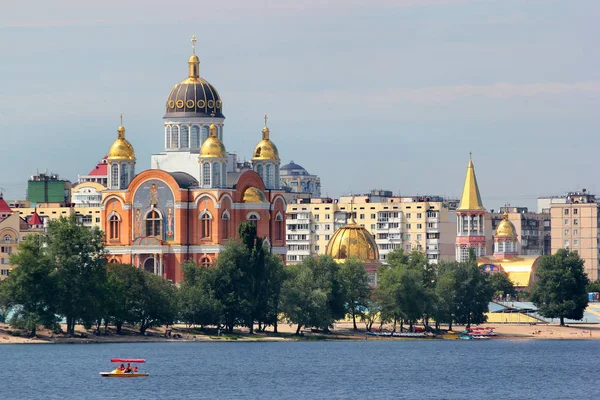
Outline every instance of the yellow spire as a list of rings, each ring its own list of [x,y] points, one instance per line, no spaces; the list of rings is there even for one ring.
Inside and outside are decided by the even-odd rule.
[[[196,47],[196,40],[197,42],[195,35],[193,35],[191,40],[192,44],[193,53],[190,57],[188,61],[189,67],[189,78],[199,78],[199,59],[195,53]]]
[[[485,210],[482,203],[474,169],[474,166],[471,157],[471,152],[470,154],[470,158],[467,170],[462,196],[458,210],[483,211]]]
[[[262,130],[262,139],[264,140],[268,140],[271,138],[269,137],[270,131],[267,125],[267,123],[268,117],[266,113],[264,117],[265,123],[265,125],[263,129]]]

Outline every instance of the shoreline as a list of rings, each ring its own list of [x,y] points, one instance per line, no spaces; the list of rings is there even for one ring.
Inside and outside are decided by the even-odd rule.
[[[352,330],[352,324],[347,322],[338,322],[331,333],[313,332],[309,329],[305,329],[302,336],[294,336],[295,328],[288,325],[280,325],[278,335],[271,332],[250,334],[242,329],[236,330],[233,334],[224,333],[220,336],[181,326],[170,327],[173,337],[165,337],[165,328],[148,329],[148,335],[142,335],[130,329],[124,329],[124,334],[118,335],[113,332],[107,334],[93,335],[90,330],[77,326],[76,333],[85,337],[71,337],[53,334],[43,329],[39,331],[39,336],[32,338],[26,337],[22,331],[11,329],[7,324],[0,324],[0,344],[93,344],[130,343],[221,342],[281,342],[304,341],[346,341],[385,340],[389,341],[418,340],[458,340],[458,334],[464,327],[455,327],[455,333],[445,333],[436,337],[430,338],[383,337],[367,336],[363,326],[357,331]],[[480,326],[493,326],[497,336],[492,337],[488,340],[600,340],[600,324],[584,324],[570,325],[562,327],[554,324],[533,325],[523,324],[484,324]],[[391,330],[391,325],[383,328]]]

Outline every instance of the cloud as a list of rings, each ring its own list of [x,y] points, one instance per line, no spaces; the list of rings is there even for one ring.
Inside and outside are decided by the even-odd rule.
[[[203,4],[197,0],[175,0],[168,2],[149,3],[145,0],[105,0],[100,3],[76,0],[56,0],[52,1],[39,0],[30,2],[14,1],[4,5],[0,19],[0,26],[7,28],[24,27],[50,27],[131,24],[155,24],[197,22],[200,14],[205,18],[216,20],[257,17],[293,16],[320,13],[336,15],[341,13],[367,9],[394,9],[408,7],[427,7],[460,5],[473,0],[305,0],[301,1],[293,0],[239,0],[207,1]]]

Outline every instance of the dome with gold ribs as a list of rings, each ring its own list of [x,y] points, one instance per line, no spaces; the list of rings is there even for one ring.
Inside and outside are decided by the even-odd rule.
[[[118,131],[118,137],[116,141],[112,144],[109,150],[107,157],[108,160],[134,160],[136,159],[134,150],[132,146],[125,138],[125,129],[123,126],[119,126]]]
[[[226,149],[223,143],[218,139],[216,131],[216,126],[211,123],[209,131],[209,136],[203,143],[200,149],[200,153],[199,158],[226,158],[227,154]]]
[[[517,237],[516,229],[514,225],[508,218],[508,213],[505,212],[503,216],[503,220],[499,223],[496,229],[495,237]]]
[[[243,198],[243,202],[246,203],[266,203],[267,201],[266,197],[262,191],[255,187],[249,187],[244,191]]]
[[[270,132],[269,127],[265,126],[262,131],[262,139],[257,145],[254,150],[253,155],[253,160],[273,160],[280,161],[278,150],[275,144],[271,141],[269,136]]]
[[[208,82],[199,75],[199,67],[200,61],[194,53],[188,60],[189,72],[188,77],[174,86],[169,94],[166,104],[166,111],[165,118],[192,117],[208,117],[213,116],[219,118],[224,118],[222,111],[222,101],[215,87]]]
[[[336,262],[344,262],[348,259],[353,257],[366,263],[379,263],[379,255],[378,248],[372,235],[364,228],[359,225],[351,218],[348,224],[338,229],[329,240],[325,254],[331,256]]]

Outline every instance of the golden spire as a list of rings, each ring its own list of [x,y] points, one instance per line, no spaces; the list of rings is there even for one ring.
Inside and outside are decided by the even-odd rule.
[[[484,211],[485,209],[482,203],[480,194],[475,174],[474,167],[472,160],[472,154],[470,151],[469,156],[469,162],[462,195],[458,210]]]
[[[199,59],[195,53],[196,51],[196,43],[197,41],[195,35],[193,35],[191,40],[193,53],[190,57],[188,61],[189,67],[189,78],[199,78]]]
[[[120,117],[120,125],[118,128],[118,138],[120,139],[124,139],[125,135],[125,129],[123,125],[123,115],[121,112]]]
[[[271,138],[269,137],[270,131],[268,127],[267,124],[268,117],[266,113],[264,117],[265,124],[264,128],[262,130],[262,139],[264,140],[268,140]]]
[[[354,194],[351,198],[350,207],[350,217],[348,221],[347,225],[356,225],[356,222],[353,215],[354,215],[353,207],[354,205]]]

